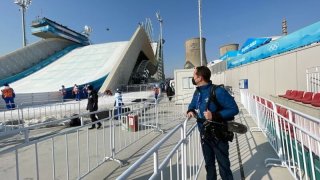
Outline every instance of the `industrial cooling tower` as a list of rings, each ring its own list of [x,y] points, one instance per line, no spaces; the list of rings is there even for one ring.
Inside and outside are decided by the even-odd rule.
[[[197,66],[201,66],[200,53],[200,38],[194,38],[190,39],[185,42],[186,56],[186,62],[184,67],[185,69],[189,69]],[[207,65],[207,62],[205,50],[205,45],[206,39],[204,38],[202,38],[202,65]]]
[[[226,52],[231,51],[238,50],[239,46],[239,44],[226,44],[228,45],[224,45],[220,47],[220,56],[223,56]]]

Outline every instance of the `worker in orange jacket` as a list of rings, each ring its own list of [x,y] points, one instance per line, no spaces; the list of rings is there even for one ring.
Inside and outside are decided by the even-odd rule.
[[[15,95],[14,91],[8,84],[7,82],[5,85],[4,83],[4,89],[1,90],[2,96],[2,97],[4,100],[6,104],[7,109],[15,109],[15,105],[14,101]]]

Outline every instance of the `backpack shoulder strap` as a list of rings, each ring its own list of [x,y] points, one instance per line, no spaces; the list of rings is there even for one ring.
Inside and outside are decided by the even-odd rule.
[[[221,110],[222,108],[222,107],[218,101],[217,100],[215,90],[219,87],[225,88],[224,87],[224,85],[222,84],[218,85],[214,84],[213,83],[210,91],[210,98],[209,98],[211,102],[213,102],[217,107],[217,111]],[[207,109],[209,105],[209,101],[207,104]]]

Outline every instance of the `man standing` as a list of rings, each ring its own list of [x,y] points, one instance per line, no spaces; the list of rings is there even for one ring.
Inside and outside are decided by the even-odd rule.
[[[80,101],[80,92],[79,88],[77,84],[75,84],[73,88],[73,91],[72,91],[75,96],[75,100],[78,101]]]
[[[88,96],[88,84],[87,84],[83,87],[82,92],[85,98],[89,97]]]
[[[122,98],[122,94],[120,90],[121,89],[116,89],[115,98],[115,100],[114,105],[116,109],[115,110],[115,119],[117,120],[122,118],[120,116],[122,112],[122,107],[124,104]]]
[[[154,88],[154,94],[155,102],[157,103],[158,98],[160,93],[160,90],[157,84]]]
[[[229,151],[229,146],[227,138],[218,137],[217,134],[213,134],[211,137],[206,135],[206,129],[205,124],[214,121],[222,123],[226,123],[228,120],[232,120],[239,111],[237,105],[234,100],[232,96],[223,88],[218,86],[214,90],[215,95],[216,99],[216,103],[212,102],[210,98],[212,93],[210,89],[214,86],[210,80],[211,74],[210,69],[205,66],[195,67],[192,80],[193,84],[197,86],[191,102],[188,108],[187,115],[189,117],[193,117],[197,118],[198,126],[200,132],[202,149],[205,161],[205,165],[207,173],[207,180],[216,180],[217,178],[215,163],[215,159],[217,159],[220,175],[223,180],[232,180],[233,178],[232,172],[230,168]]]
[[[62,97],[62,101],[63,103],[66,98],[66,93],[67,93],[64,85],[62,85],[60,90],[59,90]]]
[[[98,95],[96,91],[94,90],[92,85],[89,85],[88,88],[88,99],[87,110],[89,110],[89,112],[93,112],[98,110]],[[91,121],[94,122],[98,120],[96,117],[96,114],[92,113],[94,114],[90,114]],[[99,122],[97,123],[98,125],[97,129],[101,128],[101,125],[103,125]],[[93,126],[88,129],[93,129],[95,128],[95,124],[93,124],[91,125]]]
[[[167,96],[169,100],[170,102],[172,98],[172,97],[174,94],[173,90],[169,84],[168,83],[166,90]]]
[[[4,86],[5,86],[3,90],[1,90],[2,94],[2,98],[3,98],[6,104],[7,109],[15,109],[15,105],[14,101],[15,95],[14,90],[7,84],[9,83],[5,83]]]

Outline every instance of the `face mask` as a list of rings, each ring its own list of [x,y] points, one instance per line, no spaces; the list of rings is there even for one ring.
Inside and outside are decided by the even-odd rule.
[[[194,79],[193,77],[192,79],[192,83],[193,85],[197,85],[197,84]]]

